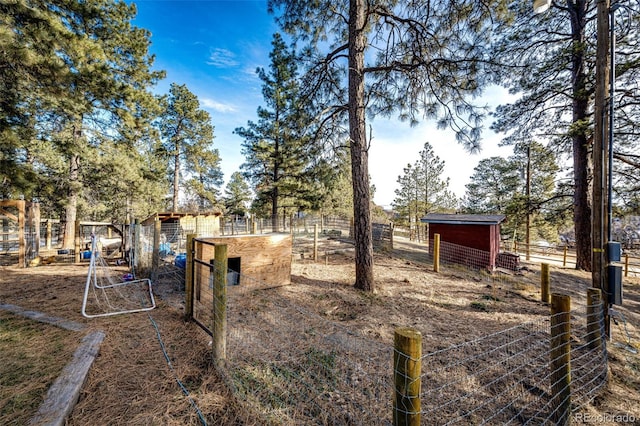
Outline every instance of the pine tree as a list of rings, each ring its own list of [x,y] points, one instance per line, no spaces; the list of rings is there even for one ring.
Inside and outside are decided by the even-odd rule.
[[[7,44],[9,54],[2,58],[2,87],[6,89],[0,120],[0,131],[3,135],[2,152],[12,154],[13,161],[6,168],[8,179],[4,179],[6,193],[21,193],[27,197],[52,194],[65,197],[54,205],[62,210],[65,227],[63,245],[70,248],[73,243],[75,218],[85,199],[86,170],[95,169],[87,160],[100,157],[93,152],[107,134],[117,140],[129,129],[134,128],[142,105],[153,99],[147,89],[163,74],[150,70],[154,58],[148,54],[149,33],[130,25],[135,13],[135,6],[109,0],[97,0],[90,2],[57,2],[37,0],[27,5],[23,2],[12,2],[1,6],[7,17],[0,25],[0,35]],[[37,169],[36,185],[26,186],[21,176]],[[4,84],[20,74],[16,83]],[[32,150],[34,142],[45,149]],[[30,136],[25,139],[16,136],[26,132]]]
[[[223,182],[223,175],[220,166],[220,157],[217,149],[205,149],[191,156],[192,177],[187,181],[186,186],[188,193],[192,194],[195,198],[197,208],[196,210],[202,212],[210,210],[219,204],[219,199],[220,193],[219,188]]]
[[[418,172],[410,163],[403,170],[403,175],[398,176],[397,181],[399,186],[395,190],[396,197],[393,202],[394,211],[399,215],[401,222],[410,228],[410,238],[414,239],[415,234],[414,229],[417,229],[419,218],[419,192]]]
[[[533,221],[533,226],[539,237],[554,239],[558,229],[564,222],[562,215],[558,215],[556,211],[559,201],[566,199],[566,194],[562,193],[556,185],[556,180],[559,169],[552,152],[538,142],[518,143],[514,148],[514,154],[506,159],[502,157],[493,157],[481,160],[475,168],[463,200],[463,210],[469,213],[482,214],[505,214],[507,218],[503,225],[503,232],[510,234],[515,233],[518,238],[526,234],[525,229],[528,218]]]
[[[370,206],[371,199],[368,166],[368,146],[365,113],[389,115],[398,112],[401,118],[415,123],[423,113],[426,118],[437,118],[441,127],[452,127],[457,131],[458,139],[470,149],[478,149],[482,113],[466,100],[465,96],[479,93],[484,77],[481,62],[485,55],[484,47],[488,40],[491,14],[504,12],[504,3],[499,0],[476,8],[474,1],[452,0],[436,3],[425,1],[410,2],[398,7],[395,1],[367,2],[363,0],[351,0],[347,3],[328,0],[310,2],[303,0],[269,0],[269,10],[281,12],[278,21],[284,29],[298,39],[309,43],[303,54],[310,62],[304,86],[320,106],[319,122],[324,126],[341,127],[347,114],[352,172],[356,273],[355,288],[366,291],[374,291],[373,266],[373,247]]]
[[[244,179],[241,172],[234,172],[231,176],[224,192],[224,202],[226,213],[230,215],[235,215],[244,216],[248,210],[248,205],[252,198],[251,191],[248,184]]]
[[[443,179],[445,162],[438,157],[434,152],[429,142],[425,142],[424,148],[419,154],[419,159],[416,163],[416,167],[418,171],[418,183],[421,190],[420,205],[423,214],[438,211],[448,211],[455,210],[457,206],[457,200],[455,196],[449,189],[450,178]]]
[[[217,151],[211,148],[213,141],[213,128],[209,114],[200,108],[200,104],[197,98],[186,86],[173,83],[170,88],[169,95],[164,101],[165,107],[160,119],[160,129],[163,139],[161,149],[162,155],[167,161],[167,168],[172,188],[171,211],[177,211],[179,207],[179,197],[182,186],[181,179],[185,175],[194,174],[195,182],[199,185],[195,187],[200,199],[209,197],[210,202],[214,199],[211,188],[220,184],[222,175],[219,169],[219,156]]]
[[[522,140],[547,139],[558,155],[567,155],[573,165],[573,220],[575,225],[577,269],[591,270],[591,199],[590,194],[592,144],[595,121],[602,118],[593,116],[594,74],[596,55],[595,29],[596,25],[595,0],[581,0],[570,2],[553,2],[550,11],[533,17],[530,4],[525,2],[515,2],[510,5],[514,18],[498,25],[492,47],[495,63],[501,65],[495,69],[495,81],[520,95],[515,102],[498,108],[493,129],[506,133],[505,142],[512,144]],[[616,14],[618,35],[616,77],[617,92],[614,98],[617,135],[615,139],[614,152],[616,173],[621,172],[616,178],[615,192],[620,195],[638,185],[627,177],[637,176],[640,166],[637,160],[639,104],[640,94],[636,89],[640,55],[636,41],[639,35],[640,23],[622,8]],[[629,4],[637,8],[638,2],[634,0]]]
[[[457,206],[457,200],[455,196],[449,189],[449,178],[443,180],[445,162],[435,154],[430,144],[426,142],[422,151],[420,151],[418,159],[412,167],[409,163],[404,170],[404,175],[399,176],[397,180],[399,187],[395,190],[396,196],[393,204],[395,209],[406,221],[411,228],[417,228],[422,217],[428,213],[437,211],[442,212],[455,210]]]
[[[520,170],[517,163],[498,156],[480,160],[473,173],[470,178],[470,183],[466,185],[466,192],[463,202],[463,210],[469,213],[480,214],[504,214],[510,202],[513,198],[522,188],[522,182]]]
[[[346,218],[351,217],[353,212],[353,187],[351,181],[351,168],[348,153],[339,151],[336,156],[333,177],[327,187],[328,194],[321,209],[327,214],[331,214]]]
[[[277,33],[273,36],[270,67],[268,70],[260,68],[256,72],[263,83],[262,92],[266,106],[258,108],[258,122],[249,121],[246,127],[237,128],[234,132],[244,139],[243,152],[246,160],[242,167],[246,176],[252,183],[260,205],[270,204],[273,230],[279,229],[278,214],[280,209],[292,211],[320,204],[312,195],[317,188],[315,181],[317,174],[324,169],[320,154],[314,145],[309,143],[309,138],[306,133],[309,120],[306,114],[305,106],[301,104],[299,84],[297,78],[297,58],[294,52],[288,49],[281,36]]]

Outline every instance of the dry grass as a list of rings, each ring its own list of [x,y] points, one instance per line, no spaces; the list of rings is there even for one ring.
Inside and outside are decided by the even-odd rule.
[[[180,294],[176,288],[158,288],[157,294],[162,294],[157,309],[152,312],[88,320],[80,315],[87,265],[54,265],[23,270],[4,266],[0,272],[0,302],[13,304],[83,323],[90,329],[103,329],[107,336],[67,425],[106,424],[149,425],[195,425],[201,423],[196,410],[177,384],[176,377],[182,382],[210,425],[245,425],[260,424],[260,419],[241,407],[213,368],[210,358],[209,337],[192,323],[184,321]],[[302,308],[360,331],[373,340],[390,343],[396,326],[414,326],[423,333],[425,351],[441,349],[462,341],[547,315],[550,308],[539,301],[537,266],[533,265],[523,277],[506,277],[498,283],[489,282],[484,276],[450,268],[439,274],[432,273],[424,262],[424,253],[407,244],[399,243],[393,253],[376,255],[376,293],[369,294],[353,291],[354,267],[351,253],[330,256],[328,264],[300,260],[293,265],[293,285],[283,288],[261,291],[259,295],[245,300],[248,305],[270,298],[286,298]],[[613,326],[613,339],[610,345],[611,384],[589,412],[614,414],[629,413],[640,419],[640,358],[615,344],[628,342],[621,323]],[[623,308],[633,345],[638,349],[640,322],[640,280],[626,279],[625,284],[625,304]],[[573,293],[577,302],[589,282],[589,275],[571,270],[553,269],[553,289]],[[156,323],[173,367],[169,367],[162,351],[151,318]],[[14,356],[2,350],[0,358],[3,363]],[[76,347],[65,348],[65,356],[69,359]]]
[[[59,328],[0,311],[0,424],[26,424],[36,411],[43,400],[47,390],[60,373],[71,357],[80,340],[79,333]]]

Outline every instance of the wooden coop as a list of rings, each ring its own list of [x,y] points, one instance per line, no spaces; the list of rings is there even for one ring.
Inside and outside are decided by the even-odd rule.
[[[499,256],[500,246],[500,225],[505,219],[504,215],[445,214],[444,214],[429,213],[420,221],[429,225],[428,235],[431,242],[435,234],[439,234],[442,247],[440,253],[441,260],[494,270],[497,267],[507,267],[514,261],[506,258],[509,256]],[[429,253],[433,255],[433,245],[429,244]]]
[[[274,234],[212,237],[197,238],[194,245],[195,249],[194,258],[207,263],[215,262],[215,245],[227,245],[227,260],[229,272],[227,279],[228,285],[253,286],[262,286],[267,285],[271,286],[287,285],[291,283],[292,241],[291,234],[275,233]]]

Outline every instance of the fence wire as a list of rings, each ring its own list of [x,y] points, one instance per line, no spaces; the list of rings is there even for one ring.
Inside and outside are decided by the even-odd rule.
[[[223,371],[230,386],[239,400],[244,402],[247,410],[260,419],[261,424],[366,425],[391,425],[391,412],[388,405],[392,391],[392,346],[376,341],[300,307],[284,293],[277,292],[278,285],[269,284],[242,274],[241,285],[227,287],[227,315],[226,360]],[[198,268],[196,286],[200,283],[200,289],[194,289],[196,303],[208,306],[218,306],[213,294],[212,279],[217,264],[210,268]],[[212,330],[216,329],[214,312],[208,317],[199,313],[199,321],[209,323]]]
[[[242,275],[242,285],[228,285],[226,298],[227,316],[226,361],[222,366],[228,384],[245,407],[265,424],[364,425],[392,425],[391,399],[394,391],[394,376],[405,369],[393,365],[393,347],[389,344],[373,340],[298,306],[286,292],[279,292],[277,286]],[[422,424],[439,425],[470,424],[483,425],[506,424],[531,425],[556,424],[561,401],[554,400],[553,393],[557,373],[551,369],[551,317],[519,325],[441,350],[426,354],[420,359],[422,366],[420,399]],[[602,315],[597,316],[595,327],[587,323],[587,308],[582,305],[571,312],[571,385],[571,412],[575,413],[595,398],[607,381],[607,359],[605,341],[593,346],[594,337],[605,335]],[[202,309],[218,306],[213,293],[213,272],[221,265],[215,264],[195,272]],[[210,315],[199,317],[214,330],[216,314],[210,309]],[[596,312],[602,312],[602,305],[590,307]]]
[[[556,424],[559,409],[563,401],[554,400],[553,389],[558,374],[549,367],[553,364],[551,345],[551,317],[533,322],[529,322],[442,350],[426,354],[422,359],[422,418],[435,425],[472,424],[479,425],[508,424],[529,425]],[[595,326],[588,324],[586,313],[576,309],[572,314],[570,337],[571,351],[571,412],[575,413],[592,401],[607,383],[607,359],[605,342],[597,336],[604,336],[604,322],[601,314],[597,317]],[[592,306],[598,312],[602,313],[602,305]]]

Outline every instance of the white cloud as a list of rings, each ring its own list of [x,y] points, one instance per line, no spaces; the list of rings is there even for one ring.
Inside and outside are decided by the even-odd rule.
[[[235,67],[239,65],[239,63],[236,59],[236,55],[232,51],[225,49],[219,48],[215,48],[217,49],[212,49],[210,54],[209,59],[206,63],[215,67],[220,68],[230,68]]]
[[[237,112],[237,108],[234,105],[226,103],[222,103],[209,98],[202,98],[201,101],[202,105],[206,108],[214,110],[218,112],[225,113],[232,113]]]

